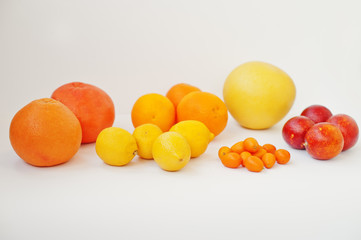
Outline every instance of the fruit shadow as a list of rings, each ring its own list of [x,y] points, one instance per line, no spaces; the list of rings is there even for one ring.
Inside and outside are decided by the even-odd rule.
[[[156,165],[155,161],[152,159],[144,159],[138,156],[136,156],[126,165],[124,166],[132,167],[136,167],[148,165]]]

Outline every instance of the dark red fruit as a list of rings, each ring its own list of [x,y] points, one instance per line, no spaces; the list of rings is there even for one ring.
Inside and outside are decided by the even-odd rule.
[[[335,124],[331,123],[322,122],[314,125],[308,130],[305,136],[305,146],[306,150],[313,158],[323,160],[327,160],[332,158],[338,155],[342,151],[344,143],[343,137],[341,131]]]
[[[312,120],[307,117],[303,116],[297,116],[288,120],[283,127],[282,132],[283,137],[286,142],[292,147],[296,149],[305,149],[304,143],[304,138],[308,130],[315,124]]]
[[[345,114],[337,114],[328,119],[327,122],[333,123],[338,126],[341,131],[342,134],[344,139],[344,146],[342,151],[344,151],[350,148],[355,145],[358,139],[359,133],[359,129],[357,124],[355,120],[351,117]]]
[[[315,123],[326,122],[332,115],[331,111],[327,108],[321,105],[312,105],[303,110],[302,114],[301,112],[301,116],[305,116],[309,118]]]

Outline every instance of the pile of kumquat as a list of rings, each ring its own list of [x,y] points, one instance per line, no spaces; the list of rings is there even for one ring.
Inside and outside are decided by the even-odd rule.
[[[236,143],[230,148],[226,146],[222,146],[218,151],[218,155],[223,165],[230,168],[237,168],[241,166],[246,167],[249,171],[256,172],[261,172],[265,168],[269,169],[273,167],[276,162],[279,164],[286,164],[290,159],[290,154],[287,150],[283,149],[276,149],[275,145],[269,144],[260,145],[255,138],[250,137],[242,141]]]

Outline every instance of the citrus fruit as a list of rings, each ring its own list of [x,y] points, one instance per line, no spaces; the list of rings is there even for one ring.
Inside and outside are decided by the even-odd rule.
[[[264,166],[268,169],[272,168],[276,161],[276,158],[274,154],[270,153],[269,154],[268,152],[264,154],[261,159],[264,164]]]
[[[218,156],[220,159],[227,154],[231,152],[231,149],[230,148],[226,146],[222,146],[219,150],[218,152]]]
[[[252,129],[265,129],[271,127],[282,119],[289,111],[293,104],[296,93],[296,89],[293,81],[284,71],[270,64],[262,62],[248,62],[241,65],[234,69],[229,75],[225,81],[223,89],[223,95],[225,103],[230,113],[241,126]]]
[[[143,124],[147,123],[151,123],[156,125],[160,127],[163,132],[168,131],[175,122],[175,109],[173,103],[166,97],[162,95],[154,93],[149,93],[151,94],[146,94],[137,99],[137,100],[133,106],[131,113],[131,117],[133,125],[135,128]]]
[[[191,157],[197,157],[204,153],[205,152],[210,141],[214,139],[214,134],[210,132],[206,126],[202,122],[194,120],[185,120],[173,125],[169,131],[172,131],[177,132],[184,136],[188,142],[191,148]]]
[[[108,127],[112,126],[115,118],[115,113],[113,101],[108,94],[98,87],[86,83],[78,82],[72,82],[61,86],[54,91],[51,97],[54,99],[59,101],[66,105],[76,116],[79,120],[82,128],[82,143],[90,143],[95,142],[100,131]]]
[[[231,151],[233,152],[237,152],[235,153],[241,154],[244,150],[245,152],[244,148],[244,144],[243,141],[240,141],[236,143],[231,146]]]
[[[242,160],[242,164],[244,167],[244,163],[246,159],[250,156],[252,156],[252,154],[246,151],[243,151],[240,155]]]
[[[326,121],[335,124],[340,130],[343,136],[344,140],[344,145],[342,151],[346,151],[352,147],[357,143],[359,135],[359,130],[358,126],[356,122],[352,117],[345,114],[338,114],[334,115]]]
[[[289,162],[290,158],[290,154],[287,150],[283,149],[278,149],[276,150],[274,155],[278,164],[287,164],[285,163]]]
[[[162,131],[157,125],[148,123],[149,124],[143,124],[135,128],[133,135],[137,143],[138,149],[137,153],[141,158],[146,159],[153,159],[152,151],[152,147],[154,142],[157,137],[163,133]]]
[[[228,119],[228,115],[227,108],[225,104],[220,98],[215,95],[211,93],[205,92],[191,92],[182,99],[178,105],[177,110],[177,121],[192,120],[197,120],[204,123],[211,132],[216,136],[220,134],[223,131],[227,124]]]
[[[176,132],[165,132],[158,137],[155,141],[153,145],[152,151],[153,153],[153,157],[155,161],[163,170],[170,171],[177,171],[181,169],[189,162],[191,155],[191,149],[185,137],[180,134]]]
[[[242,159],[240,155],[238,153],[234,152],[229,152],[220,158],[222,163],[225,167],[232,168],[238,168],[242,163]]]
[[[308,130],[305,136],[305,149],[313,158],[321,160],[328,160],[332,158],[337,156],[342,150],[344,145],[344,139],[341,131],[339,127],[332,123],[325,122],[321,122],[314,125]],[[285,155],[287,160],[287,154],[282,154],[282,156]],[[277,161],[277,154],[276,159]]]
[[[245,150],[251,153],[256,153],[259,149],[260,147],[257,140],[256,139],[252,137],[250,137],[246,138],[243,142],[244,150]]]
[[[122,166],[127,164],[133,159],[136,154],[137,148],[137,144],[135,139],[132,134],[125,130],[121,128],[115,127],[108,127],[110,128],[103,129],[100,133],[97,138],[95,147],[97,155],[107,164],[115,166]]]
[[[268,153],[270,153],[274,154],[275,150],[276,152],[276,147],[272,144],[266,143],[268,144],[264,144],[263,147]]]
[[[254,172],[261,172],[263,170],[264,166],[264,164],[260,158],[256,156],[250,156],[246,158],[244,162],[244,165],[249,171]]]
[[[50,98],[42,98],[44,99],[35,100],[26,105],[16,113],[11,122],[9,134],[11,144],[18,156],[28,163],[35,166],[52,166],[67,162],[74,156],[80,147],[82,135],[80,123],[74,114],[65,105],[60,102]]]
[[[196,87],[189,84],[184,83],[180,83],[175,85],[170,88],[166,95],[171,101],[174,105],[176,109],[178,105],[182,98],[191,92],[198,91],[200,91],[200,89]]]
[[[267,153],[266,149],[265,149],[261,147],[257,150],[258,151],[254,153],[251,155],[259,157],[261,160],[263,156],[263,155]]]

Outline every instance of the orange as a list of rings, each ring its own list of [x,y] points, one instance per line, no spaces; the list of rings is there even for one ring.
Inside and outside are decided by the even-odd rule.
[[[247,138],[243,141],[244,149],[249,152],[252,153],[254,153],[258,151],[260,147],[256,139],[251,137],[250,137],[248,138]]]
[[[131,117],[133,125],[135,128],[143,124],[150,123],[154,124],[160,127],[163,132],[168,131],[175,123],[175,110],[174,106],[170,100],[166,97],[162,95],[155,93],[149,93],[151,94],[146,94],[137,99],[137,100],[133,106],[131,113]]]
[[[262,158],[265,153],[267,153],[267,151],[263,148],[260,147],[257,151],[258,152],[256,152],[251,155],[256,156],[262,159]]]
[[[191,92],[182,99],[178,105],[177,109],[177,113],[178,121],[189,120],[197,120],[203,122],[208,128],[215,136],[219,135],[224,129],[226,127],[228,119],[228,115],[227,108],[223,101],[217,96],[213,94],[206,92]]]
[[[253,172],[261,172],[263,170],[264,166],[264,164],[260,158],[256,156],[249,156],[244,162],[245,167],[250,171]]]
[[[66,105],[76,116],[80,122],[82,129],[82,143],[90,143],[95,142],[99,133],[104,129],[112,126],[115,118],[115,111],[113,102],[109,95],[101,89],[95,86],[85,83],[77,82],[73,82],[61,86],[54,91],[51,97],[54,99],[59,101]]]
[[[274,155],[275,155],[277,163],[280,164],[285,164],[289,162],[290,158],[290,154],[287,150],[283,149],[280,149],[276,150]]]
[[[231,146],[231,151],[233,152],[237,152],[235,153],[241,154],[244,150],[243,141],[240,141]]]
[[[274,154],[276,150],[276,147],[272,144],[264,144],[263,147],[268,153],[270,153]]]
[[[268,152],[263,155],[261,160],[262,160],[266,168],[272,168],[276,161],[276,159],[274,155],[275,154],[269,153]]]
[[[201,91],[200,89],[196,87],[189,84],[184,83],[180,83],[175,85],[170,88],[166,95],[171,101],[176,109],[179,103],[183,97],[192,92],[197,91]]]
[[[222,155],[221,161],[223,165],[229,168],[237,168],[242,164],[242,160],[239,154],[234,152],[229,152],[231,153],[228,153],[223,156]]]
[[[38,166],[52,166],[64,163],[70,160],[76,153],[81,145],[82,133],[81,126],[78,120],[72,111],[60,102],[50,98],[45,98],[33,101],[18,111],[12,119],[9,132],[10,141],[13,148],[20,158],[31,165]]]
[[[246,159],[250,156],[252,156],[252,154],[246,151],[244,151],[240,154],[242,161],[242,166],[244,166],[244,163]]]
[[[223,146],[219,149],[218,154],[219,158],[222,159],[222,157],[231,152],[231,149],[230,148],[226,146]]]

